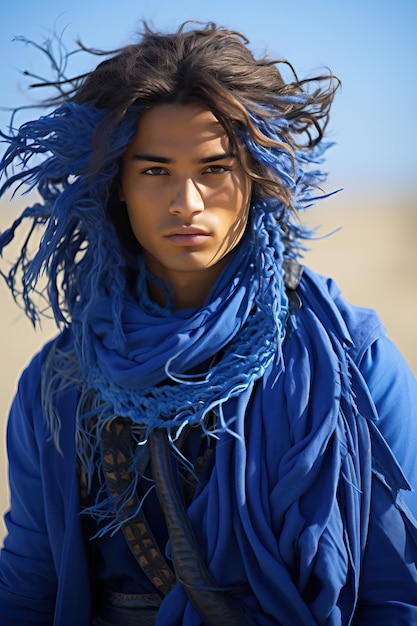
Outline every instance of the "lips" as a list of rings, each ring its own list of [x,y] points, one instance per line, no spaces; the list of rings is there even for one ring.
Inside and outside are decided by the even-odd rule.
[[[170,242],[179,245],[187,245],[192,246],[201,244],[206,242],[209,235],[207,231],[203,229],[198,227],[188,226],[184,226],[168,232],[165,236]]]
[[[166,237],[175,236],[200,235],[207,236],[208,232],[202,228],[191,226],[182,226],[167,233]]]

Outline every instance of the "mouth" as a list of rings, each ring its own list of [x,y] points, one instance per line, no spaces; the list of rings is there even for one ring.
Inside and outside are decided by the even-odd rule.
[[[189,245],[191,246],[200,244],[206,242],[209,235],[207,231],[201,228],[188,226],[183,226],[169,232],[165,235],[166,239],[175,244],[180,245]]]

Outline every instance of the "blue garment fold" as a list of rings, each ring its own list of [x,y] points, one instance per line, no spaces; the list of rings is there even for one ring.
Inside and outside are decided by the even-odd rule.
[[[188,513],[205,560],[219,586],[247,585],[246,591],[235,596],[255,625],[266,626],[387,624],[417,619],[416,586],[417,536],[416,523],[401,501],[409,484],[402,473],[405,469],[415,489],[417,485],[417,467],[408,454],[408,435],[415,436],[417,388],[398,353],[390,350],[379,319],[372,313],[350,307],[340,297],[334,286],[306,270],[299,291],[304,305],[290,316],[279,362],[271,361],[263,375],[222,405],[229,429],[218,433],[212,472],[199,486]],[[51,355],[70,354],[74,349],[74,337],[70,329],[38,357],[23,376],[9,422],[10,471],[13,488],[12,509],[6,521],[10,530],[0,562],[0,615],[12,625],[21,617],[29,624],[52,623],[54,610],[56,623],[88,625],[89,596],[87,562],[81,534],[74,465],[67,462],[75,456],[74,414],[80,391],[73,378],[68,381],[67,390],[56,398],[56,409],[61,417],[60,452],[49,438],[41,402],[40,371],[49,371]],[[157,626],[200,626],[200,619],[180,583],[162,603],[158,616]],[[38,538],[36,545],[50,545],[51,559],[39,564],[33,551],[35,527]],[[24,607],[15,593],[16,581],[28,607],[44,606],[43,615]],[[396,379],[408,380],[409,396],[404,396]],[[28,494],[28,474],[22,471],[22,457],[31,469],[31,486]],[[382,392],[377,385],[383,372],[387,386]],[[42,578],[24,575],[29,570],[42,572]],[[401,432],[402,422],[408,426],[399,439],[392,433]]]
[[[136,391],[143,390],[161,383],[168,378],[182,375],[219,353],[236,335],[248,319],[250,311],[255,305],[255,295],[259,288],[249,248],[239,250],[223,272],[204,306],[200,308],[182,310],[165,315],[159,308],[159,316],[155,315],[157,307],[147,299],[146,286],[142,278],[137,287],[138,297],[130,296],[125,299],[122,314],[122,323],[125,339],[123,348],[118,348],[114,338],[113,320],[109,314],[109,297],[103,296],[97,301],[97,309],[91,321],[92,365],[97,364],[98,371],[96,375],[98,379],[110,380],[120,387]],[[141,279],[145,274],[144,266],[140,274]]]

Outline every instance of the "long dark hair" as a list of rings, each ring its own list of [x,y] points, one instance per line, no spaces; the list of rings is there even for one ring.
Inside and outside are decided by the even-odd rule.
[[[75,103],[92,102],[110,112],[98,134],[92,167],[99,170],[102,152],[108,132],[121,121],[127,110],[134,106],[141,110],[163,103],[179,103],[196,102],[210,109],[225,128],[231,143],[231,147],[254,184],[255,191],[261,195],[277,195],[288,207],[291,201],[287,187],[268,170],[250,157],[241,136],[242,129],[248,131],[254,142],[267,148],[279,146],[291,153],[296,149],[310,149],[321,140],[329,117],[329,112],[339,80],[330,73],[310,78],[299,80],[291,65],[285,60],[265,57],[256,60],[248,47],[248,40],[239,32],[218,27],[212,23],[190,30],[191,22],[185,22],[174,34],[163,34],[153,31],[146,25],[140,42],[115,51],[93,71],[84,77],[70,95]],[[288,125],[281,127],[281,142],[269,137],[255,125],[251,113],[266,119],[279,117],[286,120]],[[290,68],[293,80],[285,82],[278,66],[284,64]],[[104,53],[90,50],[94,54]]]
[[[186,21],[173,34],[161,34],[152,30],[145,24],[144,31],[139,42],[107,53],[89,49],[79,43],[80,48],[97,55],[107,54],[107,58],[90,73],[69,82],[72,88],[61,96],[78,104],[91,102],[109,112],[96,134],[90,167],[93,173],[99,172],[105,155],[107,139],[112,130],[132,107],[137,107],[139,117],[142,111],[162,103],[179,103],[196,102],[210,109],[226,130],[233,151],[253,184],[253,194],[265,197],[278,197],[287,208],[291,208],[292,194],[286,183],[269,168],[253,157],[242,138],[244,133],[248,134],[255,144],[268,148],[280,148],[292,157],[295,149],[308,150],[321,141],[329,116],[329,112],[339,80],[330,73],[300,80],[288,61],[264,57],[256,59],[248,47],[248,41],[240,32],[218,27],[212,22],[195,29],[195,24]],[[120,238],[130,249],[137,245],[130,228],[126,213],[118,198],[118,183],[116,179],[110,191],[107,213],[116,226]],[[280,128],[280,136],[268,136],[254,120],[253,114],[266,121],[278,118],[285,121]],[[286,82],[278,66],[287,66],[292,80]]]
[[[154,33],[146,24],[138,42],[110,52],[89,49],[79,42],[79,49],[104,58],[92,72],[70,78],[59,72],[59,80],[46,83],[58,88],[58,96],[45,102],[45,106],[55,106],[54,112],[22,126],[16,136],[6,137],[10,145],[1,163],[0,171],[5,174],[12,163],[19,161],[24,169],[6,180],[3,190],[25,181],[40,192],[44,203],[37,203],[20,218],[19,223],[26,217],[47,226],[47,236],[43,238],[35,263],[31,263],[27,245],[6,280],[13,286],[18,267],[31,272],[23,287],[25,306],[35,318],[30,292],[44,266],[50,274],[49,293],[57,319],[63,320],[57,277],[61,271],[65,277],[62,283],[63,299],[69,312],[76,306],[81,308],[88,295],[80,299],[79,279],[91,283],[90,292],[97,290],[99,282],[107,281],[111,292],[122,294],[122,283],[115,288],[121,273],[117,267],[125,262],[124,250],[131,249],[136,252],[138,244],[131,230],[125,207],[119,200],[118,187],[119,162],[144,111],[159,104],[196,102],[210,109],[226,130],[233,151],[253,184],[252,206],[273,212],[281,228],[281,235],[273,232],[272,237],[283,236],[289,256],[297,253],[298,239],[304,235],[296,225],[291,232],[292,209],[311,202],[311,191],[321,181],[319,168],[308,169],[325,147],[322,136],[328,122],[330,108],[339,82],[330,72],[300,81],[287,60],[264,57],[256,59],[248,47],[248,41],[241,33],[211,24],[201,25],[185,23],[173,34]],[[0,249],[6,246],[14,234],[17,224],[0,239]],[[117,250],[113,226],[123,250]],[[284,80],[284,68],[289,69],[289,80]],[[44,155],[46,160],[38,164],[39,155]],[[37,162],[31,170],[32,158]]]

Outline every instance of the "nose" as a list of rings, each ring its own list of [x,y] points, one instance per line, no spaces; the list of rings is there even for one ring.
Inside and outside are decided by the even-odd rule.
[[[195,181],[190,176],[180,182],[175,190],[175,194],[170,205],[169,209],[172,214],[185,216],[187,217],[204,210],[204,201],[202,193]]]

